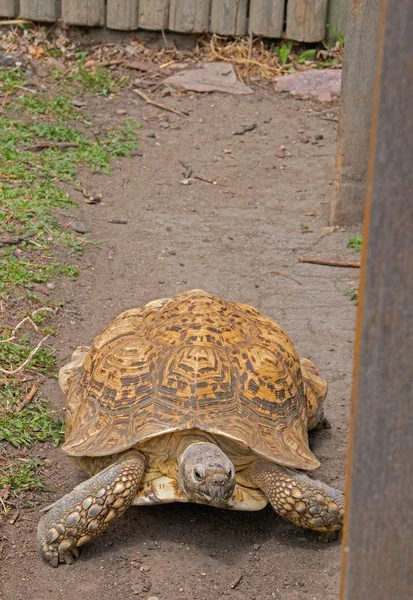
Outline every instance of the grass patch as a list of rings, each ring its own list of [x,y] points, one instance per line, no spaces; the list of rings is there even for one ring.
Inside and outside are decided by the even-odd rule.
[[[16,103],[16,107],[20,110],[36,116],[46,116],[55,120],[59,123],[69,120],[74,121],[79,121],[88,124],[90,123],[82,111],[74,107],[70,98],[64,95],[54,97],[50,97],[45,94],[38,93],[34,95],[23,95],[17,98]]]
[[[362,236],[354,236],[350,237],[347,243],[347,247],[352,249],[356,252],[361,252],[362,248],[363,238]]]
[[[23,460],[18,455],[40,442],[51,442],[57,446],[62,442],[64,427],[47,404],[47,399],[27,396],[34,382],[56,370],[55,350],[45,347],[46,337],[56,333],[55,310],[48,306],[40,308],[43,303],[35,287],[58,277],[76,278],[79,269],[68,260],[57,261],[53,252],[57,246],[67,249],[68,256],[82,249],[89,241],[61,225],[55,216],[56,212],[74,209],[76,205],[59,187],[60,182],[76,181],[80,165],[92,172],[110,173],[112,159],[130,155],[137,147],[136,131],[140,124],[126,119],[120,127],[109,128],[97,136],[92,134],[87,115],[73,106],[70,95],[79,89],[106,96],[117,90],[122,81],[115,81],[105,69],[92,70],[84,66],[84,57],[80,57],[77,67],[60,74],[62,93],[55,96],[48,93],[30,93],[26,75],[19,69],[0,70],[0,91],[3,95],[5,110],[0,116],[0,236],[8,241],[0,249],[0,297],[7,300],[0,305],[1,316],[7,324],[0,335],[0,423],[0,443],[11,445],[8,454],[11,463],[0,469],[0,487],[8,493],[0,493],[0,509],[8,510],[7,495],[44,487],[39,471],[42,463],[36,459]],[[55,146],[36,153],[36,145],[43,142],[55,142]],[[57,143],[70,142],[75,146],[63,149]],[[25,398],[31,398],[26,405],[22,404]]]
[[[6,441],[16,448],[29,447],[36,442],[41,442],[52,441],[57,447],[62,442],[64,433],[64,425],[62,421],[56,420],[52,417],[53,411],[45,405],[44,401],[33,407],[26,407],[21,412],[17,413],[10,411],[6,411],[0,414],[0,441]]]
[[[43,466],[43,460],[31,458],[0,469],[0,488],[13,490],[16,493],[34,489],[44,489],[45,487],[41,477],[39,474],[39,469]]]

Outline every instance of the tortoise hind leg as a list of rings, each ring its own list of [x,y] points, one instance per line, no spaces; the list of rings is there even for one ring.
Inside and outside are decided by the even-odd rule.
[[[312,529],[321,532],[323,541],[329,541],[337,537],[342,528],[344,513],[344,494],[340,491],[329,486],[320,481],[312,479],[306,475],[264,460],[256,460],[250,468],[250,475],[253,483],[264,492],[276,512],[299,526]]]
[[[327,394],[327,384],[325,380],[321,378],[315,366],[310,360],[304,358],[300,360],[302,374],[304,385],[304,391],[306,400],[308,428],[309,430],[313,429],[324,422],[324,417],[323,404]]]
[[[143,476],[145,467],[145,459],[139,452],[133,450],[122,454],[117,461],[76,487],[69,493],[55,502],[41,519],[38,526],[37,535],[39,550],[45,560],[56,568],[61,561],[71,565],[79,555],[79,547],[87,542],[106,528],[113,519],[122,515],[130,505],[136,494]]]

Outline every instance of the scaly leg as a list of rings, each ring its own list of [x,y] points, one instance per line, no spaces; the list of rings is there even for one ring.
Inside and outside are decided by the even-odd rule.
[[[250,475],[253,483],[264,492],[276,512],[299,526],[316,530],[322,533],[321,540],[329,541],[337,537],[342,528],[344,513],[344,495],[341,491],[334,489],[318,480],[314,480],[306,475],[264,460],[256,460],[250,468]]]
[[[55,502],[41,519],[38,526],[38,544],[39,550],[45,560],[56,568],[60,562],[72,564],[79,555],[79,547],[104,530],[112,520],[122,515],[130,505],[137,491],[145,469],[145,460],[142,454],[133,450],[121,455],[117,461],[76,487],[69,493]]]

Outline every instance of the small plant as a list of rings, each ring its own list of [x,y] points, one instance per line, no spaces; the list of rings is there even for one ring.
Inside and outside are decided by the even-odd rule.
[[[299,64],[303,64],[307,61],[310,61],[314,59],[316,55],[317,51],[316,49],[308,49],[303,52],[297,57],[297,61]]]
[[[281,65],[281,66],[285,66],[289,60],[291,51],[293,46],[293,42],[291,40],[287,40],[289,41],[285,42],[280,46],[275,49],[278,58]]]
[[[348,296],[353,303],[358,304],[359,296],[359,290],[356,288],[352,287],[348,287],[343,290],[344,295]]]
[[[347,243],[347,247],[352,249],[356,252],[361,252],[362,248],[363,238],[362,236],[354,236],[350,237]]]

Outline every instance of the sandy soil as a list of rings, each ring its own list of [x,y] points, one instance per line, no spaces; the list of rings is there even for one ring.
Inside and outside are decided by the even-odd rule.
[[[88,108],[102,124],[121,119],[120,109],[144,124],[140,134],[142,155],[118,162],[111,177],[83,175],[82,182],[91,191],[104,193],[102,205],[86,205],[80,193],[70,190],[81,206],[75,216],[90,228],[90,239],[103,242],[100,248],[90,246],[79,262],[82,272],[77,282],[59,282],[54,293],[67,302],[57,343],[63,359],[79,344],[88,342],[122,310],[184,290],[201,287],[225,298],[249,303],[279,321],[292,338],[299,352],[313,360],[330,383],[326,411],[332,428],[312,433],[311,446],[323,464],[316,476],[343,490],[344,480],[355,308],[343,291],[356,276],[355,271],[298,263],[297,255],[306,254],[355,258],[346,247],[349,231],[330,232],[327,228],[335,156],[336,124],[324,118],[338,107],[308,103],[275,94],[270,86],[250,96],[194,95],[162,100],[191,113],[186,119],[165,112],[167,120],[143,120],[161,112],[127,92],[113,102],[91,99]],[[173,505],[142,509],[132,508],[101,537],[85,547],[79,562],[53,570],[41,561],[35,549],[35,530],[40,508],[72,489],[83,478],[60,451],[46,446],[37,446],[35,455],[48,459],[45,477],[53,491],[32,495],[39,507],[26,510],[15,524],[4,523],[5,544],[2,551],[0,596],[2,600],[86,599],[205,600],[220,598],[251,600],[335,600],[338,596],[340,569],[340,543],[322,544],[312,532],[300,530],[277,516],[270,508],[256,513],[227,512],[193,505]],[[54,378],[44,386],[52,405],[62,411],[65,401]],[[193,169],[193,175],[223,184],[218,186],[198,179],[185,186],[182,162]],[[233,132],[256,122],[256,129],[239,136]],[[127,220],[126,224],[109,223],[112,218]]]

